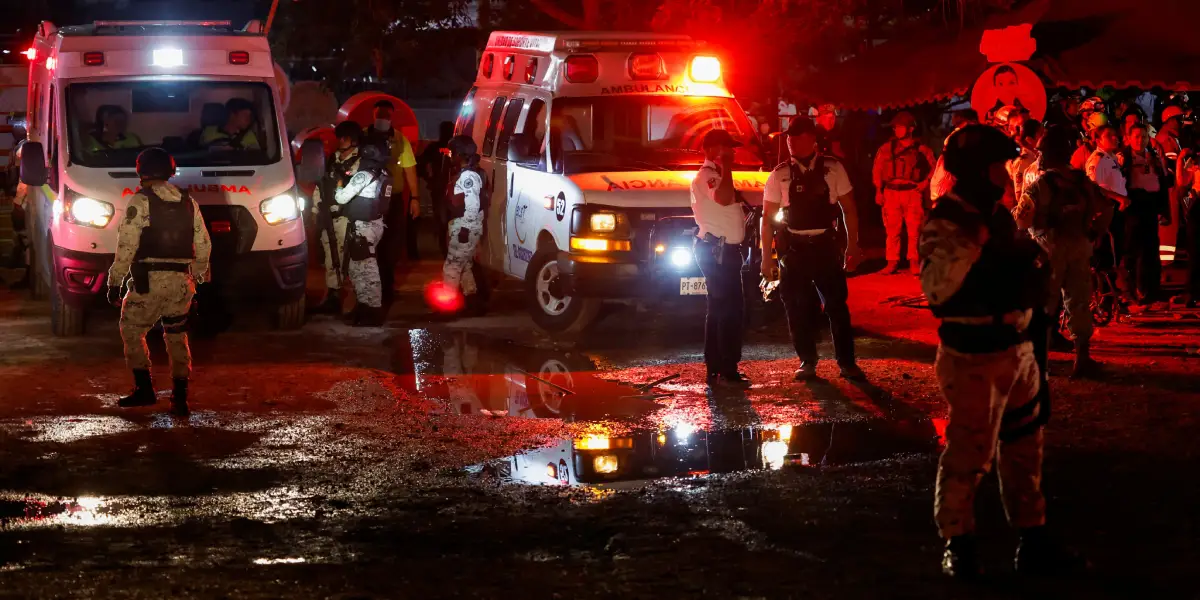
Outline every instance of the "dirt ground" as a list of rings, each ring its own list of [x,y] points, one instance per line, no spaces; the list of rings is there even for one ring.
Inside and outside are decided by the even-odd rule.
[[[194,340],[193,414],[185,420],[167,416],[165,396],[156,408],[121,410],[115,402],[131,383],[122,361],[114,313],[99,320],[85,338],[50,337],[46,307],[13,292],[0,291],[0,598],[491,598],[517,595],[534,598],[1194,598],[1199,530],[1200,319],[1169,316],[1101,328],[1094,346],[1109,375],[1096,383],[1068,381],[1069,354],[1052,355],[1054,416],[1047,433],[1045,484],[1054,529],[1095,563],[1091,574],[1059,580],[1023,580],[1010,572],[1015,536],[1005,525],[993,477],[979,496],[980,531],[989,578],[973,586],[944,581],[937,570],[941,546],[932,523],[932,485],[945,414],[931,370],[937,339],[929,312],[908,306],[919,291],[912,277],[867,275],[851,279],[852,307],[867,384],[851,385],[822,362],[822,382],[792,383],[796,360],[781,322],[750,332],[743,369],[756,384],[744,395],[705,392],[697,307],[684,304],[618,309],[581,337],[554,340],[538,334],[503,293],[492,316],[449,323],[428,323],[415,293],[406,293],[387,328],[356,330],[320,316],[299,332],[274,332],[249,316],[215,338]],[[166,366],[160,340],[150,340],[156,364]],[[170,387],[164,368],[156,371],[161,396]]]

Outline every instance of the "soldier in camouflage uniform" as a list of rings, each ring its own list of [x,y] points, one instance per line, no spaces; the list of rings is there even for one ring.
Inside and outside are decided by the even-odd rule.
[[[1029,230],[1031,235],[1048,254],[1052,275],[1045,306],[1049,315],[1057,315],[1065,296],[1069,327],[1075,338],[1076,360],[1072,376],[1079,377],[1095,371],[1097,364],[1091,359],[1089,350],[1093,327],[1090,303],[1092,291],[1091,265],[1093,241],[1107,230],[1113,214],[1113,203],[1105,197],[1104,192],[1081,171],[1070,167],[1070,157],[1075,148],[1072,132],[1064,128],[1050,127],[1039,144],[1041,173],[1024,191],[1013,213],[1018,226]]]
[[[353,326],[382,326],[386,316],[382,304],[383,299],[381,278],[377,256],[377,248],[385,230],[384,219],[392,193],[392,180],[387,168],[387,156],[384,150],[373,144],[360,148],[358,169],[344,186],[336,190],[334,199],[341,207],[340,212],[346,219],[344,252],[341,257],[346,273],[354,287],[357,303],[350,319]]]
[[[891,123],[895,136],[878,149],[875,157],[873,171],[873,180],[876,190],[876,203],[881,206],[886,232],[886,258],[888,262],[885,274],[899,273],[900,249],[903,238],[902,231],[907,230],[907,256],[911,273],[917,274],[919,270],[917,247],[918,234],[924,217],[924,196],[929,187],[936,161],[931,150],[914,137],[916,121],[909,112],[899,112]]]
[[[942,320],[935,370],[950,409],[944,451],[939,462],[934,512],[939,531],[947,543],[942,564],[943,572],[956,578],[979,575],[974,536],[974,495],[998,452],[1002,497],[1009,520],[1022,533],[1016,559],[1017,571],[1037,573],[1062,569],[1078,559],[1052,542],[1045,530],[1045,502],[1041,491],[1042,433],[1038,395],[1040,376],[1028,330],[1034,311],[1044,305],[1044,290],[1039,286],[1041,251],[1032,241],[1019,239],[1011,213],[1000,204],[1009,180],[1004,163],[1019,154],[1014,143],[998,130],[984,125],[969,125],[953,133],[946,143],[944,166],[955,179],[955,186],[935,207],[920,234],[921,284],[934,314]]]
[[[153,148],[141,153],[137,160],[137,172],[141,180],[141,189],[131,199],[118,229],[118,247],[108,278],[108,299],[121,305],[120,327],[126,361],[134,376],[135,388],[131,395],[121,398],[118,404],[122,407],[148,406],[156,402],[150,370],[151,364],[145,341],[146,333],[161,321],[174,381],[171,413],[181,417],[188,414],[187,393],[191,364],[187,333],[187,320],[197,281],[202,281],[208,272],[211,243],[198,206],[188,195],[166,181],[175,174],[175,162],[165,150]],[[121,286],[128,279],[128,288],[121,302]]]
[[[347,219],[340,213],[341,207],[332,197],[324,198],[323,188],[332,196],[334,190],[343,187],[359,169],[359,145],[362,135],[362,127],[351,121],[345,121],[336,125],[335,132],[338,145],[322,181],[314,191],[312,211],[316,215],[323,251],[327,292],[324,300],[313,312],[332,314],[340,314],[342,307],[340,296],[341,285],[345,277],[341,267],[341,253],[345,246]],[[329,209],[331,226],[324,222],[323,211]],[[329,229],[333,231],[332,240]]]
[[[474,142],[469,136],[457,136],[448,143],[452,153],[452,173],[457,173],[454,177],[453,195],[448,202],[448,212],[451,219],[448,227],[449,247],[443,271],[444,282],[448,286],[461,289],[466,305],[470,310],[477,312],[482,311],[481,298],[472,270],[473,261],[479,241],[482,235],[486,208],[483,198],[485,178],[478,165],[480,159]]]

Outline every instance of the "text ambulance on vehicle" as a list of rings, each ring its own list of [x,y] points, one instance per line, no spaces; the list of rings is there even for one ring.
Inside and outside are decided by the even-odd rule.
[[[134,169],[136,156],[147,147],[161,146],[174,156],[179,171],[172,181],[197,200],[213,242],[211,275],[221,295],[266,300],[278,305],[278,325],[297,328],[303,321],[307,248],[292,163],[288,154],[282,112],[277,100],[275,67],[261,25],[255,21],[238,31],[225,22],[97,22],[91,25],[58,28],[47,22],[40,24],[30,55],[28,114],[29,141],[22,147],[22,179],[30,188],[28,224],[34,253],[31,262],[33,289],[51,296],[53,332],[60,335],[82,334],[87,310],[103,300],[117,241],[116,229],[140,183]]]
[[[456,124],[456,133],[471,135],[477,143],[492,190],[479,257],[487,268],[524,280],[530,312],[540,328],[558,331],[583,329],[596,315],[601,300],[705,294],[703,280],[692,256],[691,181],[704,159],[700,141],[711,128],[725,129],[746,145],[736,153],[735,185],[750,203],[760,204],[765,178],[762,159],[751,150],[753,130],[747,117],[723,82],[719,59],[688,36],[597,32],[545,33],[494,32],[488,40],[474,87],[469,91]]]

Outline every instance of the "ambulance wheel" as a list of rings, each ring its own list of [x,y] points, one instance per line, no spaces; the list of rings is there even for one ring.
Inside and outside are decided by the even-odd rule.
[[[293,330],[301,328],[304,325],[306,316],[306,301],[304,296],[294,301],[279,306],[276,310],[276,328],[282,330]]]
[[[546,331],[558,333],[578,333],[594,322],[599,312],[601,303],[597,299],[573,297],[565,294],[562,290],[562,280],[560,276],[555,249],[547,250],[543,249],[534,254],[530,262],[525,282],[528,307],[532,318],[537,326]]]
[[[83,335],[85,327],[85,320],[86,314],[83,309],[71,306],[62,300],[57,284],[51,288],[50,298],[51,302],[51,324],[53,335],[60,337],[75,337]]]

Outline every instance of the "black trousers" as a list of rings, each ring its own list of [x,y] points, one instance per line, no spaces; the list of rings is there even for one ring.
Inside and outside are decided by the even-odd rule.
[[[736,247],[726,246],[722,257],[718,260],[718,246],[697,240],[693,251],[698,265],[706,279],[707,291],[707,312],[705,324],[705,361],[709,375],[731,375],[736,373],[742,352],[745,322],[745,299],[741,272],[743,260],[740,250]]]
[[[815,363],[818,358],[816,343],[822,314],[820,303],[824,304],[824,314],[828,319],[838,364],[848,366],[855,363],[854,341],[850,314],[848,306],[848,291],[842,251],[833,232],[813,236],[790,235],[787,252],[781,262],[781,290],[792,338],[798,356],[804,363]]]
[[[1124,215],[1124,248],[1122,259],[1122,277],[1126,294],[1131,298],[1140,298],[1150,302],[1158,299],[1161,283],[1161,270],[1159,224],[1159,215],[1165,203],[1162,196],[1165,192],[1152,193],[1137,189],[1129,189],[1131,203]]]
[[[409,234],[407,225],[410,220],[407,201],[403,192],[397,192],[392,195],[385,219],[386,228],[376,250],[382,288],[382,298],[385,306],[390,305],[394,297],[395,268],[405,253],[405,239]]]

